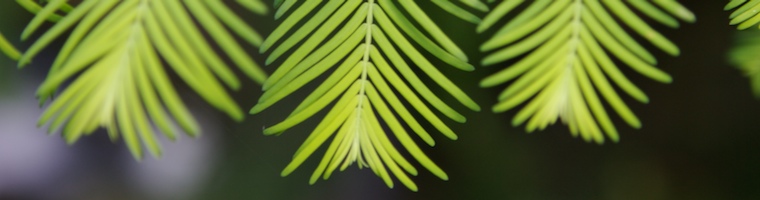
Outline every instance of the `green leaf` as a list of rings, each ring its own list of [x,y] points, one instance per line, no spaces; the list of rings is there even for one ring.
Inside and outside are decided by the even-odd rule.
[[[481,46],[481,50],[491,52],[482,61],[485,66],[493,65],[511,60],[515,63],[483,80],[480,85],[488,88],[509,82],[509,86],[498,96],[499,103],[493,107],[493,112],[505,112],[525,103],[512,122],[514,126],[526,123],[526,131],[541,130],[560,119],[568,125],[574,137],[579,135],[586,141],[593,141],[602,144],[606,137],[616,142],[620,139],[618,133],[602,103],[600,96],[632,127],[640,129],[641,123],[617,93],[610,80],[624,92],[640,102],[646,103],[650,100],[643,92],[627,79],[613,60],[618,60],[645,76],[667,84],[673,80],[668,74],[655,67],[656,59],[626,31],[623,25],[668,54],[675,56],[679,55],[679,49],[671,42],[652,28],[629,7],[634,8],[646,16],[671,27],[678,27],[678,19],[688,22],[695,22],[694,15],[675,0],[631,1],[560,0],[556,1],[527,1],[529,5],[521,12],[515,9],[523,5],[526,1],[504,1],[498,4],[477,29],[482,32],[495,26],[499,19],[513,12],[520,12],[497,31],[495,35]]]
[[[47,14],[39,14],[44,9],[34,0],[16,0],[19,5],[33,14],[44,15],[48,18],[40,17],[39,20],[46,20],[50,22],[57,22],[63,17],[55,13],[55,12],[59,11],[67,13],[71,11],[73,7],[64,1],[58,9],[51,12]],[[0,51],[6,55],[10,58],[14,60],[19,60],[21,56],[21,52],[19,51],[0,33]]]
[[[436,143],[422,124],[427,123],[452,140],[458,137],[435,112],[436,111],[456,122],[466,122],[465,117],[442,101],[411,67],[416,67],[464,106],[477,111],[480,107],[434,66],[420,51],[424,50],[454,67],[464,70],[474,69],[466,60],[466,56],[439,28],[414,1],[371,0],[367,1],[311,1],[295,2],[287,0],[275,3],[280,6],[277,12],[286,17],[264,42],[261,50],[270,52],[268,64],[282,59],[280,66],[264,84],[265,92],[250,113],[259,113],[321,76],[326,76],[323,82],[303,100],[287,119],[264,130],[266,135],[279,134],[299,124],[332,105],[329,111],[295,154],[292,161],[282,172],[283,177],[290,174],[330,138],[333,139],[311,179],[312,184],[321,177],[326,179],[340,166],[342,170],[356,162],[360,168],[368,167],[390,187],[394,186],[391,176],[400,180],[403,185],[415,192],[418,188],[408,175],[415,175],[419,172],[400,153],[392,143],[388,134],[393,134],[400,143],[423,167],[443,180],[448,180],[447,174],[428,158],[409,135],[407,128],[430,146]],[[411,112],[416,112],[423,117],[417,119],[412,116]],[[293,10],[289,15],[285,15],[289,9]]]
[[[760,16],[757,11],[760,7],[760,0],[732,0],[723,8],[726,10],[734,10],[729,17],[731,19],[729,23],[731,25],[737,25],[737,29],[742,30],[747,29],[750,27],[758,25],[760,22]]]
[[[477,24],[481,22],[481,19],[477,15],[470,12],[461,6],[459,6],[452,2],[448,0],[430,0],[432,2],[453,15],[458,17],[466,21],[471,22]],[[460,2],[472,8],[482,12],[488,12],[489,10],[488,6],[484,3],[477,0],[461,0]]]
[[[3,35],[4,34],[0,33],[0,52],[1,52],[6,55],[10,58],[14,60],[18,60],[20,58],[21,54]]]
[[[37,14],[41,12],[43,8],[40,4],[34,0],[16,0],[17,3],[22,7],[28,11],[32,13]],[[54,13],[48,13],[46,18],[40,18],[40,19],[49,21],[50,22],[55,22],[59,21],[62,17],[61,15]],[[65,3],[60,6],[55,10],[60,10],[66,12],[66,13],[70,12],[73,8],[74,7],[65,2],[62,3]],[[55,7],[51,7],[52,10]]]
[[[736,39],[732,48],[728,54],[729,62],[743,72],[743,74],[750,79],[751,88],[756,98],[760,98],[760,34],[760,30],[753,30],[740,31],[736,35]]]
[[[224,60],[229,59],[253,81],[262,82],[267,76],[237,41],[235,34],[255,47],[261,43],[261,37],[226,5],[217,0],[164,0],[160,1],[138,0],[85,0],[72,9],[51,28],[43,33],[20,59],[19,66],[28,65],[37,54],[69,30],[73,29],[50,70],[48,76],[38,90],[37,95],[43,102],[57,95],[39,121],[39,125],[50,124],[50,132],[62,129],[63,137],[71,144],[83,135],[91,133],[99,127],[105,127],[113,139],[121,134],[136,159],[142,159],[142,145],[155,157],[162,155],[155,134],[161,132],[171,139],[176,138],[175,122],[187,133],[195,137],[200,131],[200,127],[180,98],[166,70],[170,69],[211,105],[239,121],[244,117],[243,112],[229,94],[225,86],[236,90],[241,86],[237,76]],[[57,10],[65,8],[64,0],[52,0],[43,7],[24,32],[26,37],[36,32],[40,24]],[[263,8],[253,8],[264,4],[255,0],[241,5],[261,14]],[[71,84],[56,95],[63,84],[70,80]],[[218,46],[225,54],[221,55],[212,50]]]

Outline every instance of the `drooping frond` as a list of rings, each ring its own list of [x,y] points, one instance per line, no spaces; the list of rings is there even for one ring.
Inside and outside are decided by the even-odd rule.
[[[756,98],[760,98],[760,30],[748,30],[737,32],[736,39],[729,54],[729,60],[731,64],[739,68],[750,80],[753,92]]]
[[[731,0],[724,8],[724,10],[734,10],[729,16],[731,25],[737,25],[737,29],[743,30],[756,25],[760,22],[760,15],[757,10],[760,9],[760,0]]]
[[[465,117],[442,101],[418,76],[412,67],[417,68],[462,104],[473,110],[480,110],[479,106],[434,66],[420,51],[426,51],[452,66],[467,71],[475,68],[466,62],[466,56],[439,28],[414,1],[369,0],[331,1],[305,1],[285,0],[274,3],[279,5],[276,16],[283,16],[287,12],[291,12],[265,41],[261,47],[261,52],[271,52],[266,63],[282,60],[282,64],[263,85],[264,93],[250,113],[258,113],[324,74],[326,78],[285,120],[264,130],[267,135],[278,134],[302,122],[332,104],[330,110],[295,154],[293,159],[283,171],[282,176],[290,174],[331,137],[332,141],[310,180],[312,184],[321,177],[327,179],[340,165],[341,171],[356,161],[360,168],[368,167],[385,181],[389,187],[393,187],[392,175],[396,177],[408,188],[416,191],[417,187],[407,174],[416,175],[418,171],[401,154],[392,143],[388,134],[392,133],[404,148],[425,168],[440,178],[447,180],[447,174],[431,161],[414,142],[404,125],[429,145],[435,145],[434,140],[422,124],[426,121],[450,139],[457,139],[456,134],[436,115],[434,109],[456,122],[466,122]],[[411,114],[413,110],[423,117],[416,120]],[[286,51],[293,51],[284,58]],[[417,50],[415,43],[422,48]]]
[[[689,22],[695,22],[695,16],[675,0],[635,1],[563,0],[551,1],[534,1],[501,1],[483,21],[478,30],[482,32],[493,26],[503,17],[528,2],[523,10],[497,31],[495,35],[482,46],[482,51],[492,51],[483,61],[483,65],[492,65],[519,58],[514,64],[484,79],[481,84],[484,88],[512,82],[498,97],[499,103],[493,107],[493,112],[504,112],[526,103],[511,122],[516,126],[527,122],[526,128],[528,132],[544,128],[560,119],[568,126],[574,136],[580,135],[584,140],[603,143],[605,133],[612,141],[618,141],[619,136],[604,107],[599,95],[632,127],[639,128],[642,124],[622,100],[613,87],[610,80],[623,91],[640,102],[647,103],[649,98],[621,72],[613,59],[618,60],[645,76],[664,83],[671,83],[671,76],[655,67],[656,58],[645,49],[624,29],[623,24],[657,47],[674,57],[680,53],[678,47],[656,31],[640,18],[635,11],[670,27],[679,27],[676,18]]]
[[[140,140],[154,156],[160,156],[160,148],[153,130],[154,125],[170,139],[176,136],[172,121],[176,121],[184,131],[192,135],[199,134],[199,127],[178,95],[166,69],[170,69],[210,104],[237,120],[242,120],[244,114],[225,89],[224,85],[237,90],[241,83],[222,56],[213,51],[213,47],[217,46],[249,77],[258,82],[265,80],[266,75],[239,44],[234,34],[253,45],[259,45],[263,39],[225,4],[219,0],[84,0],[63,17],[50,29],[45,32],[20,58],[20,67],[29,64],[35,55],[68,30],[73,29],[50,70],[47,78],[36,93],[43,102],[52,97],[65,82],[72,81],[52,102],[39,121],[40,125],[49,124],[51,132],[62,128],[62,133],[67,142],[73,143],[84,134],[92,133],[99,127],[106,127],[111,137],[122,136],[133,154],[139,160],[143,155]],[[39,12],[22,34],[22,39],[27,39],[37,30],[42,21],[54,15],[67,0],[50,0]],[[259,0],[238,1],[243,5],[253,6],[252,11],[263,12],[264,6]],[[203,34],[208,34],[214,43],[209,42]],[[164,61],[169,65],[165,70]]]
[[[0,52],[1,52],[6,55],[10,58],[14,60],[18,60],[20,58],[21,54],[3,35],[4,34],[0,33]]]

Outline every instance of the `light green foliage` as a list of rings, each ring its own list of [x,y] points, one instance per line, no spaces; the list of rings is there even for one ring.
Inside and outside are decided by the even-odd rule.
[[[0,33],[0,52],[1,52],[6,55],[10,58],[14,60],[18,60],[20,58],[21,54],[3,35],[4,34]]]
[[[738,67],[750,80],[753,92],[756,97],[760,99],[760,30],[748,30],[737,33],[736,40],[734,43],[733,47],[729,53],[729,59],[730,63]]]
[[[758,9],[760,9],[760,0],[749,0],[751,1],[743,0],[731,0],[724,8],[724,10],[734,10],[729,17],[731,19],[730,24],[733,25],[737,25],[737,29],[743,30],[756,25],[760,22],[760,16],[758,13]]]
[[[637,15],[636,11],[674,29],[679,25],[677,18],[691,23],[695,21],[694,14],[674,0],[633,1],[595,0],[538,0],[534,1],[501,1],[480,24],[478,31],[482,32],[494,26],[502,18],[527,2],[527,7],[496,31],[495,35],[480,48],[491,53],[484,59],[482,64],[488,66],[511,60],[515,63],[483,80],[480,86],[491,87],[510,82],[509,86],[498,97],[499,103],[493,107],[493,112],[504,112],[526,103],[511,122],[516,126],[526,123],[527,132],[544,128],[560,119],[568,126],[574,137],[579,135],[586,141],[604,142],[604,134],[613,141],[618,141],[619,136],[604,107],[599,95],[632,127],[641,128],[641,122],[626,105],[611,84],[610,80],[628,95],[643,103],[648,103],[648,97],[619,70],[613,59],[617,59],[641,74],[665,84],[672,81],[668,74],[655,67],[657,59],[645,49],[624,29],[623,24],[655,46],[669,54],[675,56],[679,55],[679,48],[652,28]]]
[[[0,33],[0,51],[9,57],[14,60],[18,60],[21,56],[21,52],[19,51]],[[42,10],[42,6],[37,1],[33,0],[15,0],[19,5],[30,12],[36,14]],[[61,20],[62,16],[55,13],[49,15],[46,21],[55,22]],[[70,5],[64,2],[64,4],[60,7],[60,11],[64,12],[68,12],[74,8]]]
[[[476,15],[471,13],[462,7],[450,1],[446,0],[430,0],[434,3],[453,15],[458,17],[466,21],[474,23],[480,23],[481,19]],[[478,0],[460,0],[461,3],[467,5],[472,8],[482,12],[488,12],[489,10],[488,5]]]
[[[37,2],[48,2],[51,0],[44,0],[40,1],[36,0],[16,0],[16,1],[19,5],[20,6],[30,12],[36,14],[40,12],[44,8]],[[62,16],[56,13],[51,13],[53,14],[45,14],[49,17],[38,19],[39,20],[46,20],[50,22],[57,22],[61,20]],[[62,12],[67,13],[73,10],[73,6],[72,6],[66,2],[62,2],[64,3],[59,7],[58,11]],[[40,22],[35,22],[38,23],[42,23]]]
[[[410,189],[416,191],[417,187],[407,174],[417,175],[418,171],[396,148],[388,135],[392,133],[405,149],[425,168],[443,180],[448,180],[447,174],[429,159],[414,142],[405,126],[429,145],[435,145],[433,138],[418,120],[431,124],[435,129],[451,139],[457,139],[457,135],[437,116],[434,109],[456,122],[466,122],[465,117],[442,101],[418,76],[411,67],[416,67],[462,104],[473,110],[480,110],[479,106],[434,66],[419,50],[424,50],[452,66],[467,71],[475,69],[467,61],[467,57],[439,28],[414,1],[393,1],[389,0],[309,1],[284,0],[276,2],[276,17],[287,16],[261,46],[261,52],[271,52],[267,61],[268,65],[280,59],[282,63],[262,87],[266,91],[250,112],[257,113],[267,108],[323,74],[327,77],[285,120],[264,130],[267,135],[278,134],[300,123],[334,103],[330,110],[294,155],[293,160],[282,172],[283,176],[290,174],[331,137],[333,139],[311,179],[312,184],[321,177],[327,179],[339,166],[341,170],[356,162],[360,168],[367,167],[384,180],[389,187],[393,187],[392,175]],[[411,114],[412,110],[423,116],[416,120]],[[440,5],[457,5],[442,1]],[[464,1],[471,3],[465,5],[480,5],[471,1]],[[293,50],[287,57],[285,52]],[[422,48],[418,50],[413,43]],[[332,73],[324,74],[332,69]]]
[[[749,77],[754,95],[760,99],[760,31],[756,30],[746,30],[750,27],[757,25],[760,21],[760,16],[757,11],[760,7],[760,0],[732,0],[725,6],[724,10],[734,10],[729,16],[731,25],[736,25],[738,30],[745,30],[741,32],[737,33],[736,40],[729,54],[729,61],[740,69],[745,75]]]
[[[51,28],[41,35],[19,60],[20,67],[29,64],[40,51],[69,30],[73,29],[37,93],[42,102],[55,97],[39,121],[39,125],[49,124],[50,132],[60,129],[67,142],[73,143],[84,134],[92,133],[99,127],[107,127],[110,136],[115,139],[121,134],[135,158],[141,159],[143,152],[140,141],[155,156],[160,156],[161,152],[155,134],[154,125],[171,140],[176,137],[173,120],[188,134],[195,135],[200,131],[196,121],[177,94],[161,59],[168,63],[168,67],[210,104],[223,111],[236,120],[241,120],[245,115],[229,95],[224,86],[237,90],[241,83],[223,58],[211,48],[216,45],[249,77],[258,82],[265,80],[267,76],[236,41],[235,34],[252,45],[259,45],[262,39],[254,30],[219,0],[85,0],[69,10],[65,0],[51,0],[41,8],[22,34],[22,39],[27,39],[47,20],[61,12],[68,12]],[[258,0],[238,1],[245,7],[259,13],[266,12],[264,4]],[[58,95],[59,86],[70,80],[71,84]],[[210,40],[204,37],[204,33],[210,34]]]

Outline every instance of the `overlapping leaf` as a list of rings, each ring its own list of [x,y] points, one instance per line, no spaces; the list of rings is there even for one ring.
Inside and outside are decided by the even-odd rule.
[[[218,46],[247,76],[256,81],[263,82],[267,76],[244,50],[237,40],[236,35],[254,46],[260,44],[262,38],[225,4],[219,0],[84,0],[63,17],[39,38],[20,59],[20,67],[29,64],[34,56],[69,29],[73,29],[50,70],[48,76],[36,93],[43,102],[55,95],[61,85],[70,81],[70,83],[52,102],[39,121],[40,125],[49,124],[50,131],[61,129],[64,137],[70,143],[100,127],[106,127],[112,139],[121,134],[135,158],[139,159],[143,156],[140,140],[154,156],[160,156],[160,148],[153,130],[154,125],[169,138],[176,138],[173,120],[186,132],[192,135],[199,133],[197,123],[177,94],[162,61],[204,99],[236,120],[242,119],[244,114],[227,92],[224,85],[236,90],[240,85],[240,81],[221,55],[214,52],[213,47]],[[45,20],[52,16],[66,4],[67,0],[50,0],[39,12],[22,34],[23,39],[29,38]],[[257,0],[239,0],[240,5],[258,13],[266,12],[265,5]],[[209,34],[213,44],[203,34]]]
[[[47,3],[53,0],[16,0],[17,3],[23,8],[32,13],[36,14],[43,10],[43,6],[42,6],[37,2],[42,2]],[[41,18],[36,20],[41,20],[34,23],[41,23],[45,20],[52,22],[56,22],[62,19],[63,17],[54,11],[53,13],[47,15],[47,18]],[[64,13],[67,13],[73,10],[73,6],[66,2],[64,2],[58,7],[57,11]]]
[[[480,23],[481,19],[477,15],[470,12],[466,9],[448,0],[431,0],[431,2],[439,6],[443,9],[455,16],[456,16],[466,21],[474,23]],[[488,12],[489,10],[488,5],[478,0],[460,0],[460,3],[465,5],[471,8],[481,12]]]
[[[734,10],[729,17],[731,19],[730,24],[733,25],[737,25],[737,29],[742,30],[746,29],[750,27],[758,25],[760,22],[760,15],[757,10],[760,9],[760,0],[732,0],[723,8],[726,10]]]
[[[625,77],[614,60],[618,60],[643,75],[663,83],[671,82],[670,76],[654,66],[657,60],[626,31],[624,25],[655,46],[669,54],[675,56],[679,54],[679,48],[647,24],[635,11],[672,28],[679,27],[678,19],[690,22],[696,21],[694,15],[675,0],[636,1],[588,0],[568,0],[540,1],[501,1],[483,21],[478,30],[482,32],[492,27],[503,17],[512,12],[519,6],[527,5],[523,10],[497,31],[494,36],[480,48],[484,51],[492,51],[483,61],[483,65],[492,65],[510,60],[516,60],[514,64],[484,79],[480,84],[485,88],[512,82],[498,97],[499,103],[492,108],[496,112],[504,112],[526,103],[511,122],[516,126],[527,122],[526,128],[528,132],[544,128],[560,119],[568,126],[574,136],[580,135],[584,140],[603,143],[605,133],[612,141],[618,141],[619,136],[604,107],[599,95],[632,127],[638,128],[642,125],[639,120],[620,98],[610,80],[624,92],[640,102],[647,103],[650,99]]]
[[[0,51],[9,57],[14,60],[18,60],[21,56],[21,52],[16,49],[5,37],[1,32],[0,34]],[[37,2],[33,0],[17,0],[18,4],[22,7],[26,9],[30,12],[35,14],[42,10],[42,6]],[[56,22],[60,20],[63,16],[53,13],[47,19],[47,21]],[[70,4],[65,3],[59,8],[63,12],[67,12],[74,8]]]
[[[265,135],[278,134],[300,123],[333,104],[329,111],[296,153],[292,161],[282,172],[283,176],[290,174],[331,137],[333,139],[311,179],[312,184],[321,177],[328,178],[339,166],[342,170],[357,161],[360,168],[368,167],[385,181],[389,187],[393,187],[392,175],[396,177],[408,188],[417,191],[417,186],[406,174],[416,175],[418,171],[396,148],[388,135],[392,133],[404,148],[425,168],[440,178],[446,180],[448,175],[429,159],[415,143],[405,127],[409,129],[429,145],[434,145],[433,137],[423,127],[423,123],[429,123],[437,130],[451,139],[456,139],[457,135],[435,114],[434,109],[456,122],[465,122],[465,117],[445,103],[421,80],[412,68],[416,67],[443,89],[464,105],[473,110],[479,110],[479,106],[437,69],[419,50],[427,51],[439,59],[462,70],[473,70],[464,54],[432,21],[414,1],[369,0],[329,1],[304,1],[286,0],[274,2],[279,8],[274,16],[279,17],[290,13],[266,40],[261,47],[262,52],[271,52],[267,64],[282,59],[282,63],[262,87],[266,91],[250,113],[257,113],[267,108],[322,75],[327,77],[284,121],[265,129]],[[418,112],[422,118],[416,119],[411,115],[412,110]],[[292,51],[285,59],[286,51]],[[415,43],[422,48],[417,50]]]

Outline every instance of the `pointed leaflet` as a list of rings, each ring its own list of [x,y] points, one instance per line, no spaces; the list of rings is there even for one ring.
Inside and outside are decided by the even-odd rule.
[[[68,143],[74,142],[84,134],[92,133],[99,127],[106,127],[111,137],[115,138],[121,133],[130,150],[138,160],[143,156],[140,140],[154,156],[160,156],[160,148],[153,131],[153,125],[170,138],[176,137],[172,122],[173,118],[188,134],[195,135],[200,131],[197,123],[181,100],[169,78],[169,68],[210,104],[230,115],[233,119],[240,120],[245,116],[229,95],[223,85],[236,89],[241,85],[234,72],[213,49],[212,40],[251,79],[261,82],[266,78],[265,74],[243,49],[231,32],[253,45],[259,45],[262,39],[254,30],[219,0],[85,0],[79,4],[39,38],[19,60],[20,67],[29,64],[33,57],[68,30],[73,29],[50,70],[48,77],[36,92],[43,102],[53,96],[62,84],[70,80],[71,84],[56,97],[40,119],[39,124],[50,124],[50,131],[61,130]],[[41,22],[65,4],[67,0],[51,0],[39,12],[24,32],[24,38],[35,32]],[[204,38],[204,33],[210,35],[210,39]],[[250,5],[261,6],[261,2]],[[167,69],[162,61],[168,63]],[[264,11],[259,8],[252,11]]]
[[[480,23],[481,19],[476,15],[468,11],[464,8],[448,0],[430,0],[432,2],[453,15],[458,17],[466,21],[474,23]],[[488,5],[478,0],[460,0],[460,3],[468,6],[478,11],[483,12],[488,12],[489,10]]]
[[[0,33],[0,52],[1,52],[5,55],[14,60],[18,60],[20,58],[21,54],[3,35],[4,34]]]
[[[643,103],[648,102],[648,97],[622,74],[613,60],[615,58],[645,76],[664,83],[671,83],[671,76],[654,67],[656,59],[626,31],[623,26],[633,30],[650,43],[673,56],[679,55],[679,50],[675,45],[644,22],[635,12],[636,11],[670,27],[679,27],[676,18],[689,22],[695,22],[694,14],[674,0],[633,1],[562,0],[552,1],[501,1],[483,21],[478,28],[479,33],[491,28],[502,18],[527,2],[527,7],[499,29],[492,38],[481,46],[482,50],[491,52],[483,61],[483,65],[492,65],[522,57],[514,64],[484,79],[480,86],[489,87],[512,82],[499,96],[499,103],[492,108],[496,112],[504,112],[526,103],[512,121],[515,126],[525,123],[528,132],[544,128],[560,119],[568,125],[574,137],[579,135],[585,140],[603,143],[605,133],[612,141],[618,141],[619,136],[604,107],[599,95],[631,126],[637,128],[641,126],[640,121],[625,104],[611,84],[610,79],[624,92]]]
[[[56,22],[60,20],[62,16],[54,12],[60,11],[66,13],[67,13],[73,10],[73,6],[63,1],[62,4],[57,4],[56,7],[49,7],[46,13],[41,14],[46,16],[38,18],[36,22],[30,24],[37,24],[37,26],[42,24],[42,22],[46,20],[52,22]],[[28,11],[35,14],[39,14],[43,9],[43,8],[37,1],[33,0],[15,0],[19,5]]]
[[[5,37],[1,32],[0,35],[0,52],[6,55],[10,58],[14,60],[18,60],[21,56],[21,52],[16,49]],[[59,21],[62,17],[54,12],[59,10],[67,13],[73,9],[71,5],[64,3],[56,10],[52,10],[53,12],[46,14],[40,14],[48,16],[46,18],[40,17],[40,25],[42,21],[46,20],[51,22],[55,22]],[[43,9],[38,3],[33,0],[17,0],[18,4],[32,13],[37,14]]]
[[[371,0],[367,1],[297,1],[278,1],[278,15],[286,16],[279,26],[264,42],[260,50],[271,52],[266,63],[281,61],[280,66],[264,84],[265,92],[250,113],[257,113],[267,108],[320,76],[327,76],[322,83],[303,100],[287,119],[264,130],[265,134],[279,134],[309,118],[329,105],[333,106],[296,153],[281,175],[288,175],[298,167],[332,136],[333,139],[311,179],[311,184],[321,177],[327,179],[339,166],[342,170],[356,161],[360,168],[368,167],[390,187],[394,184],[391,177],[396,177],[408,188],[416,191],[417,187],[407,174],[415,175],[419,172],[394,146],[388,134],[393,134],[403,147],[425,168],[440,178],[446,180],[448,176],[423,153],[408,133],[408,129],[429,145],[434,145],[434,140],[423,126],[426,122],[451,139],[457,139],[456,135],[435,112],[439,112],[456,122],[465,122],[465,117],[441,100],[418,76],[411,68],[416,67],[432,80],[447,93],[472,110],[481,109],[469,97],[439,71],[420,51],[426,51],[452,66],[464,70],[473,70],[472,66],[466,62],[466,56],[429,18],[414,1]],[[417,119],[411,116],[413,110],[423,117]],[[414,43],[422,47],[417,49]]]

